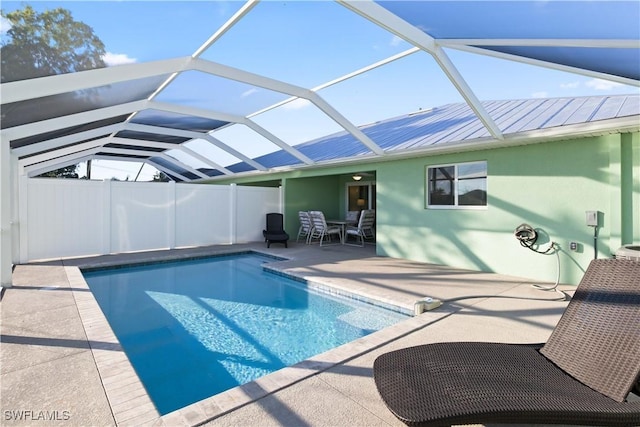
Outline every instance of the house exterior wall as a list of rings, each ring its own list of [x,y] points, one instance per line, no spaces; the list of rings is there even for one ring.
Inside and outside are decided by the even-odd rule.
[[[640,145],[639,134],[611,135],[498,149],[428,157],[379,164],[377,170],[377,251],[382,255],[518,276],[554,283],[557,273],[557,259],[555,255],[540,255],[520,246],[512,233],[520,223],[527,223],[539,230],[542,250],[548,246],[544,242],[554,241],[559,245],[560,282],[577,284],[594,254],[594,229],[585,225],[585,210],[602,211],[597,244],[599,257],[611,257],[622,244],[640,243]],[[425,166],[473,161],[487,160],[488,207],[483,210],[425,209]],[[573,241],[578,243],[578,251],[571,251],[568,244]]]
[[[281,179],[284,187],[285,227],[294,236],[299,226],[297,210],[324,209],[328,216],[344,216],[344,191],[352,173],[366,170],[376,172],[376,197],[377,251],[379,255],[517,276],[552,283],[556,281],[559,261],[560,283],[577,284],[594,255],[594,228],[586,226],[585,211],[592,210],[601,212],[597,243],[598,257],[610,257],[624,244],[640,244],[640,134],[635,132],[516,146],[439,155],[424,155],[406,159],[313,169],[270,175],[264,179]],[[425,201],[426,166],[452,164],[487,160],[488,175],[487,179],[488,207],[480,210],[428,209]],[[540,249],[546,249],[552,240],[559,246],[558,255],[542,255],[521,247],[514,235],[515,228],[524,222],[539,230]],[[259,178],[238,178],[235,182],[251,182],[259,185]],[[570,251],[570,242],[578,243],[578,251]]]

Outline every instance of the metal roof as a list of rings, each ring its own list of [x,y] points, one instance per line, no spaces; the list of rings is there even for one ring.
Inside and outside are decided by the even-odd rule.
[[[334,64],[344,75],[319,84],[311,79],[312,64],[293,81],[277,79],[278,72],[249,69],[220,63],[215,48],[233,28],[253,18],[260,2],[251,0],[244,4],[193,51],[184,51],[184,56],[26,80],[15,81],[1,84],[1,144],[8,144],[18,160],[20,172],[31,176],[89,159],[115,159],[147,162],[177,181],[196,181],[248,172],[266,174],[277,170],[365,158],[375,158],[480,141],[499,144],[552,129],[563,129],[556,133],[582,132],[575,124],[618,126],[612,120],[638,116],[638,96],[621,96],[503,101],[481,101],[447,52],[457,51],[580,74],[635,87],[640,86],[640,2],[621,1],[559,2],[516,1],[379,1],[293,2],[289,7],[297,7],[307,20],[313,21],[319,10],[328,9],[346,19],[366,20],[377,31],[398,37],[408,48],[366,65]],[[348,80],[381,69],[406,58],[425,54],[432,59],[463,102],[359,127],[324,97],[326,90]],[[259,122],[272,111],[300,100],[310,103],[325,120],[343,131],[297,145],[276,135]],[[241,141],[222,141],[221,133],[235,126],[257,135],[273,148],[270,153],[258,157],[246,154]],[[296,51],[291,51],[288,57],[262,61],[266,70],[274,63],[281,68],[296,65]],[[208,96],[195,100],[198,94],[188,91],[195,86]],[[262,8],[282,7],[264,1]],[[243,52],[235,52],[241,65]],[[259,90],[260,97],[246,96]],[[330,57],[319,57],[325,64]]]
[[[510,140],[521,143],[518,139],[520,133],[529,132],[526,137],[531,137],[531,131],[545,131],[545,137],[565,138],[581,134],[581,130],[574,127],[564,130],[570,125],[582,125],[583,130],[596,135],[598,127],[602,133],[615,129],[637,128],[640,124],[640,95],[591,97],[497,101],[482,102],[482,106],[494,116],[499,127],[505,138],[505,142],[501,143],[492,138],[468,105],[461,103],[451,104],[429,110],[393,118],[364,126],[359,128],[390,155],[395,154],[437,151],[451,147],[458,147],[466,143],[466,148],[476,148],[473,143],[484,143],[482,147],[502,146]],[[361,157],[369,159],[375,156],[347,132],[339,132],[334,134],[298,145],[299,150],[317,163],[351,159]],[[274,168],[301,164],[281,151],[257,157],[256,161]],[[238,171],[248,170],[239,164],[232,167]]]

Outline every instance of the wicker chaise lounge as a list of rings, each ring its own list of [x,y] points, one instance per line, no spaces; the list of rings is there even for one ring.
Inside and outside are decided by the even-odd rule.
[[[640,400],[628,399],[630,392],[640,378],[640,262],[617,259],[602,259],[592,261],[566,310],[546,344],[535,345],[470,342],[429,344],[398,350],[379,356],[374,363],[374,379],[379,392],[388,407],[400,420],[409,425],[439,426],[475,423],[528,423],[635,426],[640,425]]]

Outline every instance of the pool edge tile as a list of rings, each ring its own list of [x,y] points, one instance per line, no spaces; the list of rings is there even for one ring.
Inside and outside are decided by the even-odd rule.
[[[152,421],[161,417],[128,359],[115,335],[88,286],[79,267],[73,266],[64,266],[65,271],[76,305],[102,385],[116,423],[120,425],[132,419],[137,419],[141,422]],[[125,386],[130,387],[132,399],[125,399],[115,391]],[[131,407],[126,404],[132,400],[136,401],[135,407]],[[114,369],[114,364],[119,365]]]

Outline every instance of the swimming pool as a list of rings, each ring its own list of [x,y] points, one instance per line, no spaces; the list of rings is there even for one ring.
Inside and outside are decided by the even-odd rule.
[[[264,271],[262,265],[275,259],[255,254],[244,254],[194,260],[85,272],[85,279],[123,348],[159,412],[165,414],[308,358],[405,319],[406,315],[354,300],[320,293],[302,282]]]

